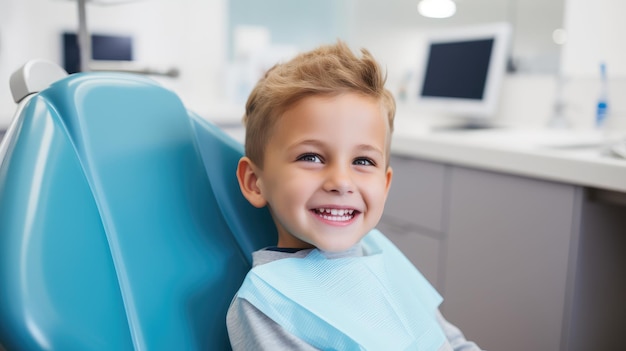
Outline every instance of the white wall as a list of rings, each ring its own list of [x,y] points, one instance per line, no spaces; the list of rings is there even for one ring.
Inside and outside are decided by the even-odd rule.
[[[93,5],[88,6],[88,18],[91,31],[131,34],[135,35],[136,57],[138,61],[154,68],[179,67],[182,75],[177,79],[158,79],[177,92],[189,107],[203,115],[221,104],[215,102],[224,101],[224,72],[226,68],[227,12],[228,0],[144,0],[138,2],[106,7]],[[626,94],[626,46],[619,41],[626,31],[626,22],[618,17],[626,11],[626,0],[565,0],[564,28],[569,32],[569,42],[564,46],[561,58],[562,71],[565,78],[564,95],[567,115],[574,128],[592,128],[595,105],[599,89],[599,61],[604,60],[608,65],[613,127],[626,129],[626,99],[620,98]],[[10,95],[8,84],[9,75],[29,58],[44,58],[61,62],[60,33],[64,30],[74,30],[77,25],[77,10],[75,1],[57,0],[0,0],[0,129],[8,125],[15,107]],[[375,27],[366,15],[355,10],[349,29],[352,47],[368,47],[388,68],[390,88],[395,91],[408,68],[414,67],[419,54],[420,30],[399,26],[395,28]],[[555,93],[556,77],[551,75],[512,75],[505,80],[500,117],[519,125],[527,124],[541,126],[551,117]],[[359,0],[345,0],[354,5]],[[368,1],[372,4],[379,4],[373,0]]]
[[[566,102],[567,112],[578,125],[592,127],[596,101],[600,90],[599,76],[600,72],[599,66],[601,61],[606,62],[609,81],[609,105],[611,113],[609,124],[612,129],[626,130],[626,72],[626,46],[623,38],[626,33],[626,23],[623,19],[623,15],[626,11],[626,2],[622,0],[566,0],[565,19],[564,27],[568,33],[568,40],[562,51],[561,64],[562,73],[565,79],[565,85],[564,94]]]
[[[568,32],[568,41],[562,53],[562,68],[565,75],[576,76],[597,77],[599,70],[599,62],[604,61],[608,64],[609,73],[615,77],[626,77],[626,47],[624,43],[624,34],[626,34],[626,22],[623,18],[626,10],[626,2],[622,0],[567,0],[566,5],[565,27]]]
[[[568,42],[562,47],[561,66],[564,81],[562,90],[565,106],[564,112],[572,129],[594,129],[595,108],[600,90],[599,62],[607,62],[609,78],[609,90],[611,114],[608,127],[617,130],[626,130],[626,99],[621,97],[626,96],[626,47],[623,43],[623,37],[626,32],[626,22],[620,18],[626,11],[626,0],[565,0],[564,28],[569,32]],[[546,126],[554,113],[555,99],[557,95],[557,74],[527,74],[507,75],[504,83],[498,119],[512,125],[537,127]],[[377,58],[387,66],[389,87],[396,93],[406,71],[414,70],[421,54],[419,50],[424,29],[407,27],[383,28],[372,26],[367,15],[359,14],[357,24],[357,31],[353,32],[353,47],[368,47]]]
[[[156,69],[176,67],[182,72],[178,78],[158,78],[163,84],[179,93],[188,107],[202,112],[211,101],[218,101],[220,97],[221,70],[224,65],[226,53],[225,31],[226,25],[226,0],[144,0],[138,2],[109,6],[87,5],[88,28],[94,32],[129,34],[134,36],[134,55],[137,62]],[[61,64],[61,31],[75,31],[78,23],[76,2],[60,0],[0,0],[0,128],[7,128],[15,108],[11,97],[8,83],[10,74],[28,60],[34,58],[44,58]]]

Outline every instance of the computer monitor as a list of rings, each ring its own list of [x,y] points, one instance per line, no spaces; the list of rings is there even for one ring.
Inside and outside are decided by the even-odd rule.
[[[510,26],[507,22],[469,27],[453,28],[432,32],[426,35],[425,57],[417,76],[417,104],[430,110],[461,119],[463,127],[486,127],[490,125],[497,110],[503,77],[506,72],[511,32]]]
[[[121,61],[133,61],[133,43],[132,36],[128,35],[92,34],[91,37],[91,60]],[[69,73],[77,73],[80,69],[80,58],[77,34],[70,32],[65,32],[62,34],[63,46],[63,57],[64,69]]]

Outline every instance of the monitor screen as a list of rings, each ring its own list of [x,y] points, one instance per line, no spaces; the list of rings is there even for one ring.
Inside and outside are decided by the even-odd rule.
[[[510,26],[504,23],[470,27],[454,28],[428,33],[426,37],[424,51],[424,58],[419,70],[417,86],[418,90],[417,95],[419,104],[435,111],[458,117],[485,120],[494,116],[500,95],[502,80],[506,70],[510,36]]]
[[[487,39],[439,43],[434,43],[430,46],[430,50],[427,62],[426,74],[422,84],[422,96],[461,98],[480,100],[484,98],[485,87],[494,39]]]
[[[133,45],[131,36],[100,34],[91,34],[92,60],[122,61],[133,61]],[[80,69],[80,59],[77,34],[66,32],[63,35],[63,62],[65,70],[69,73],[77,73]]]

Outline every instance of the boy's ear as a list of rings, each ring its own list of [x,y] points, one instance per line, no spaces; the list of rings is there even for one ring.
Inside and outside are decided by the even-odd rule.
[[[237,169],[237,176],[241,192],[246,199],[254,206],[258,208],[263,207],[268,203],[262,195],[257,183],[258,177],[258,169],[249,158],[244,156],[239,161]]]
[[[386,171],[386,190],[385,188],[386,194],[388,194],[391,184],[393,176],[393,171],[391,167],[389,166]]]

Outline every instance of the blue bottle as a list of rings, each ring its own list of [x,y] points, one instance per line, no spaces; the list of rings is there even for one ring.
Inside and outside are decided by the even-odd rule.
[[[600,67],[601,79],[600,84],[601,84],[599,97],[597,102],[596,111],[596,119],[595,121],[596,127],[601,129],[605,126],[607,118],[609,113],[608,90],[608,86],[606,68],[606,64],[601,62]]]

